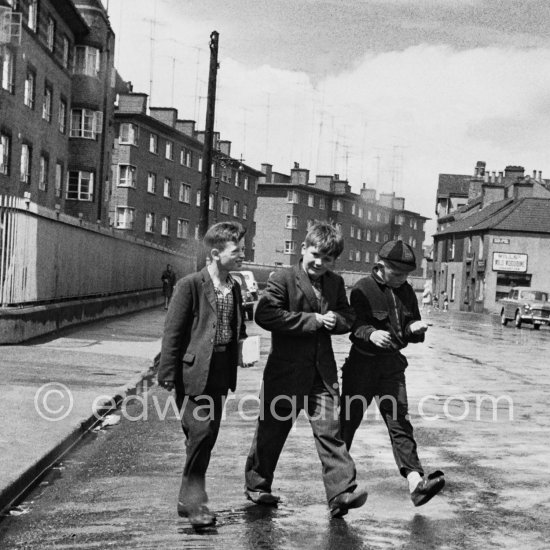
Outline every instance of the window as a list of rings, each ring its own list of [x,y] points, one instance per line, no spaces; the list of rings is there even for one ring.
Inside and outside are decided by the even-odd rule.
[[[172,183],[170,178],[166,177],[164,178],[163,193],[163,194],[165,198],[171,198],[171,189]]]
[[[61,59],[63,67],[67,69],[69,68],[70,54],[70,44],[69,40],[67,36],[63,36],[62,43],[62,52]]]
[[[6,175],[10,175],[10,164],[11,142],[11,137],[4,133],[0,133],[0,174]]]
[[[238,217],[239,215],[239,202],[237,201],[235,201],[233,205],[233,215],[234,217]]]
[[[248,206],[247,204],[243,204],[242,217],[245,221],[247,219],[248,215]]]
[[[367,218],[368,220],[372,220],[372,211],[368,210],[367,211]]]
[[[165,158],[169,160],[173,160],[173,142],[168,140],[167,139],[165,146]]]
[[[390,217],[389,213],[384,213],[384,221],[385,223],[389,223],[390,219]]]
[[[37,32],[38,26],[37,28],[38,18],[38,0],[30,0],[28,8],[28,26],[32,31]]]
[[[93,201],[93,194],[94,174],[89,171],[69,171],[68,179],[67,198],[72,200]]]
[[[42,118],[47,121],[51,123],[52,109],[52,98],[53,94],[52,89],[49,85],[45,85],[43,103],[42,114]]]
[[[31,163],[32,149],[27,143],[23,143],[21,147],[20,172],[20,182],[30,184]]]
[[[287,193],[287,202],[296,204],[299,202],[298,193],[297,191],[293,190],[288,190]]]
[[[249,190],[249,180],[248,176],[244,176],[244,180],[243,185],[244,190],[247,191]]]
[[[354,225],[351,225],[350,228],[350,237],[355,238],[356,229]]]
[[[290,215],[286,215],[286,222],[285,227],[289,229],[296,229],[297,225],[297,216]]]
[[[199,155],[198,162],[198,171],[201,172],[202,172],[202,163],[203,163],[202,159],[202,155]]]
[[[455,300],[456,289],[456,285],[455,274],[451,274],[450,294],[449,298],[451,302]]]
[[[352,215],[356,215],[356,204],[354,203],[352,203]]]
[[[224,214],[229,214],[229,209],[230,203],[229,198],[223,197],[222,196],[220,207],[220,212]]]
[[[371,241],[372,239],[371,230],[367,230],[366,233],[366,239],[367,241]]]
[[[364,217],[364,211],[363,207],[359,207],[358,212],[359,217],[362,218]]]
[[[115,223],[117,229],[127,229],[131,230],[134,228],[135,212],[134,208],[124,207],[116,207],[116,218]]]
[[[63,171],[63,164],[59,162],[57,162],[55,168],[55,180],[54,184],[55,196],[57,197],[61,197],[62,193]]]
[[[38,186],[39,190],[46,191],[48,183],[49,161],[48,156],[42,153],[40,157],[39,172],[39,179]]]
[[[354,250],[352,249],[350,250],[349,251],[348,257],[349,261],[353,261],[354,259]]]
[[[170,218],[169,216],[164,216],[162,217],[161,226],[161,235],[166,236],[170,235],[169,234]]]
[[[151,212],[147,212],[145,218],[145,232],[149,233],[153,233],[154,232],[155,222],[155,214]]]
[[[215,197],[213,193],[210,193],[209,196],[209,203],[208,201],[210,211],[213,211],[215,207]]]
[[[236,187],[239,187],[240,185],[240,175],[239,171],[235,171],[235,176],[234,183]]]
[[[48,16],[47,27],[47,33],[46,44],[48,49],[53,52],[55,43],[55,33],[56,27],[55,20],[50,16]]]
[[[61,133],[65,134],[66,130],[67,105],[66,101],[60,98],[59,102],[58,119],[58,128]]]
[[[120,164],[118,167],[118,187],[131,187],[136,188],[137,170],[135,166],[130,165]]]
[[[403,215],[400,214],[395,216],[395,225],[402,225],[405,223],[405,219]]]
[[[76,46],[75,50],[74,73],[95,77],[99,76],[100,62],[100,53],[98,49],[90,46]]]
[[[216,175],[216,165],[213,161],[211,164],[211,169],[210,171],[211,177],[215,177]]]
[[[35,84],[36,76],[34,71],[28,68],[27,71],[24,83],[24,104],[32,109],[34,108],[35,94]]]
[[[70,137],[77,138],[92,139],[96,139],[97,135],[101,134],[103,122],[103,114],[104,113],[87,109],[71,109],[71,120]]]
[[[121,123],[120,128],[119,143],[121,144],[138,145],[138,126],[134,124],[130,123]]]
[[[343,226],[342,228],[342,223],[336,223],[335,226],[337,230],[340,234],[344,234],[342,232]]]
[[[379,243],[380,241],[380,234],[381,233],[377,232],[375,234],[375,242]]]
[[[149,151],[155,154],[158,154],[158,137],[155,133],[150,133],[149,146]]]
[[[180,183],[179,192],[179,201],[181,202],[188,203],[189,205],[190,201],[191,188],[188,184]]]
[[[314,224],[315,223],[313,219],[307,219],[306,223],[306,227],[308,231]]]
[[[480,236],[479,241],[479,250],[478,259],[483,259],[484,257],[484,241],[482,236]]]
[[[381,213],[379,212],[377,212],[376,217],[376,221],[379,222],[381,221],[382,217]]]
[[[2,51],[0,49],[1,71],[1,88],[13,94],[14,90],[14,57],[12,51],[5,46]]]
[[[342,202],[340,199],[333,199],[332,202],[332,210],[334,211],[341,212],[343,211],[343,207]]]
[[[286,254],[295,254],[296,250],[296,242],[294,241],[285,241],[284,252]]]
[[[199,207],[200,207],[201,199],[201,192],[199,189],[196,194],[196,206]]]
[[[360,262],[361,260],[361,251],[359,250],[358,249],[355,253],[355,260],[356,262]]]
[[[189,226],[189,220],[179,219],[177,221],[177,238],[184,239],[188,238]]]
[[[362,231],[361,228],[357,228],[357,232],[356,236],[358,240],[361,240],[362,235]]]
[[[371,252],[367,251],[365,253],[365,262],[368,263],[370,262],[370,253]]]
[[[156,192],[156,174],[152,172],[148,172],[147,185],[147,192],[150,193],[155,194]]]
[[[180,155],[180,163],[185,166],[190,167],[192,166],[192,153],[193,152],[186,148],[182,147]]]
[[[326,208],[326,199],[324,197],[320,197],[319,202],[319,207],[321,210],[325,210]]]

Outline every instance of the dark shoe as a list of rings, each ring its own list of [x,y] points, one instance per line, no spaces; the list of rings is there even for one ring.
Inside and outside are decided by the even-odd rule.
[[[368,495],[367,490],[356,490],[358,491],[342,493],[331,500],[330,504],[330,513],[332,518],[340,518],[347,514],[349,509],[361,507],[366,502]]]
[[[428,475],[428,477],[419,482],[416,488],[411,494],[411,499],[415,507],[423,505],[429,501],[433,497],[445,486],[444,473],[438,470]]]
[[[245,490],[245,494],[246,498],[254,503],[267,506],[276,506],[280,501],[280,497],[276,496],[269,492],[261,491],[257,491]]]

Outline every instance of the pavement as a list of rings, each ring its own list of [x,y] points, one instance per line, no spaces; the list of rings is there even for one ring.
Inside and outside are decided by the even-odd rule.
[[[62,330],[58,333],[17,345],[2,346],[0,354],[0,369],[1,383],[0,416],[2,423],[0,434],[0,513],[6,511],[47,468],[56,462],[89,430],[103,421],[105,416],[126,396],[139,390],[140,385],[152,372],[154,358],[160,350],[165,311],[159,307]]]

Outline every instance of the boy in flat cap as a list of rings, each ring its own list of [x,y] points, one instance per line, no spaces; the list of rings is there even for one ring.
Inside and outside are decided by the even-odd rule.
[[[409,273],[416,268],[416,260],[412,248],[401,240],[386,242],[379,250],[379,258],[370,275],[358,281],[351,292],[350,303],[357,315],[350,337],[352,345],[349,356],[342,370],[341,428],[342,438],[349,449],[368,405],[376,397],[378,406],[389,433],[395,460],[402,476],[407,478],[413,504],[419,506],[426,503],[442,489],[445,483],[443,472],[437,471],[424,478],[424,471],[417,454],[417,447],[413,434],[413,428],[408,419],[408,407],[405,376],[407,361],[401,350],[411,343],[423,342],[428,325],[421,320],[417,299],[414,290],[406,280]]]

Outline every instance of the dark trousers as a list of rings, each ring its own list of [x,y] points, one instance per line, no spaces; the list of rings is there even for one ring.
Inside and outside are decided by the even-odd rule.
[[[208,499],[205,487],[205,476],[211,457],[211,453],[217,438],[226,397],[228,391],[229,353],[225,352],[219,353],[214,352],[206,386],[202,396],[183,396],[183,402],[181,406],[181,417],[182,427],[186,437],[186,456],[179,496],[180,506],[189,507],[205,503]]]
[[[367,356],[352,348],[342,371],[342,390],[340,415],[341,435],[349,450],[355,433],[361,422],[368,406],[374,397],[388,430],[396,463],[402,476],[406,477],[412,471],[416,471],[423,475],[423,470],[417,454],[417,447],[413,434],[413,428],[408,419],[408,405],[405,376],[406,358],[400,354],[388,356]]]
[[[336,495],[353,490],[357,487],[355,465],[339,435],[338,406],[338,395],[331,392],[324,386],[322,379],[318,376],[309,396],[295,398],[295,406],[291,406],[287,400],[282,400],[277,403],[262,401],[260,414],[251,448],[245,465],[245,482],[247,490],[270,492],[277,463],[287,437],[300,411],[305,410],[312,429],[318,455],[322,464],[322,473],[327,499],[329,503]]]

